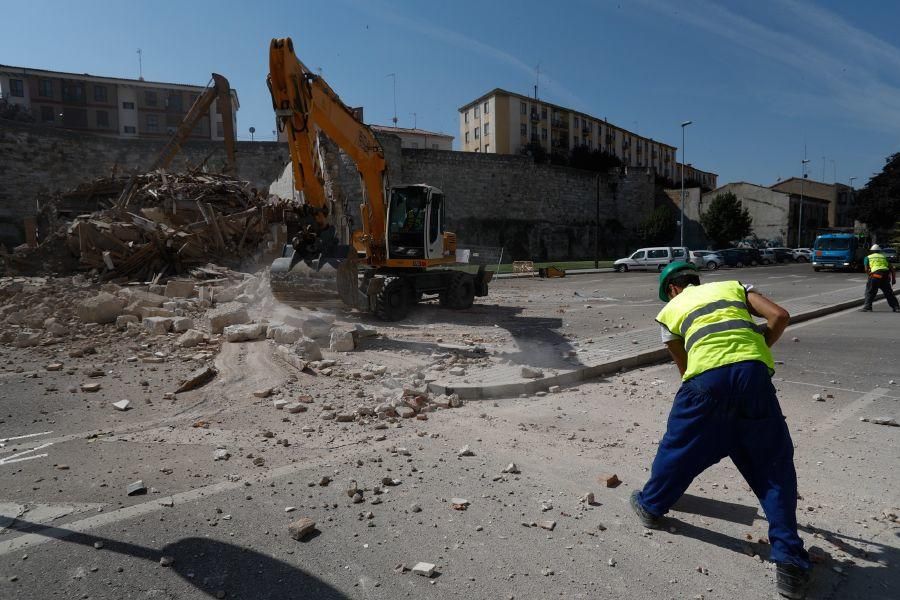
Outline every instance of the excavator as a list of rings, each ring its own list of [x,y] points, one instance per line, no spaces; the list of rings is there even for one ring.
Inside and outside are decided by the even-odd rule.
[[[297,211],[299,231],[271,267],[271,285],[275,298],[288,297],[298,289],[307,301],[317,294],[337,296],[349,307],[369,312],[386,321],[402,320],[419,300],[437,295],[441,306],[453,309],[471,308],[475,297],[486,297],[492,274],[480,266],[475,274],[450,267],[456,264],[456,234],[446,230],[446,199],[441,189],[425,184],[389,186],[384,150],[374,134],[338,96],[322,77],[310,71],[296,56],[291,38],[272,39],[269,56],[270,68],[267,80],[279,130],[286,133],[292,161],[294,187],[302,193],[303,203]],[[355,162],[360,178],[363,200],[360,206],[361,228],[345,236],[347,243],[341,245],[341,236],[330,219],[331,214],[318,147],[319,133],[328,137]]]

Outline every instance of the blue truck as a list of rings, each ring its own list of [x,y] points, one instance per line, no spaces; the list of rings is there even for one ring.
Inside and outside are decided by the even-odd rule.
[[[867,254],[869,246],[869,240],[866,235],[850,233],[825,233],[817,236],[812,250],[811,261],[814,271],[819,271],[823,269],[862,271],[863,267],[863,259]]]

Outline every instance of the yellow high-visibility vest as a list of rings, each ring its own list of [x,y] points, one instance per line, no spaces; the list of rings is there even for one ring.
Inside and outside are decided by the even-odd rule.
[[[738,281],[725,281],[687,287],[674,298],[670,300],[655,319],[667,327],[672,333],[683,337],[687,356],[687,368],[683,376],[684,381],[711,369],[747,360],[757,360],[767,364],[770,373],[774,373],[774,363],[771,352],[765,341],[764,326],[757,325],[750,314],[744,287]]]
[[[889,270],[890,266],[886,257],[883,254],[875,252],[867,257],[870,272],[873,272],[885,270]]]

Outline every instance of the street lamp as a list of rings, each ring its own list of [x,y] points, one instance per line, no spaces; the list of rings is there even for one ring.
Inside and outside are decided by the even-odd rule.
[[[682,157],[681,180],[681,192],[680,215],[680,246],[684,247],[684,217],[685,195],[685,181],[684,177],[685,155],[685,128],[693,123],[689,120],[681,123],[682,135]]]
[[[252,125],[249,129],[249,132],[251,136],[251,142],[254,141],[254,135],[256,130],[254,126],[253,128]]]
[[[802,228],[803,206],[803,191],[804,181],[806,177],[805,170],[805,165],[810,162],[807,158],[801,161],[801,175],[802,173],[801,181],[799,209],[798,230],[797,248],[802,247]]]

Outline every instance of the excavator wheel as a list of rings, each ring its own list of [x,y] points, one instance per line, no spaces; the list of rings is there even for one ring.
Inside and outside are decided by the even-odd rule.
[[[375,300],[374,314],[380,319],[386,321],[396,321],[401,320],[408,314],[413,298],[409,287],[407,283],[403,278],[386,278],[387,280],[378,293]]]
[[[468,309],[473,305],[475,292],[473,279],[468,274],[461,272],[457,272],[452,274],[449,280],[447,288],[439,296],[441,306],[453,309]]]

